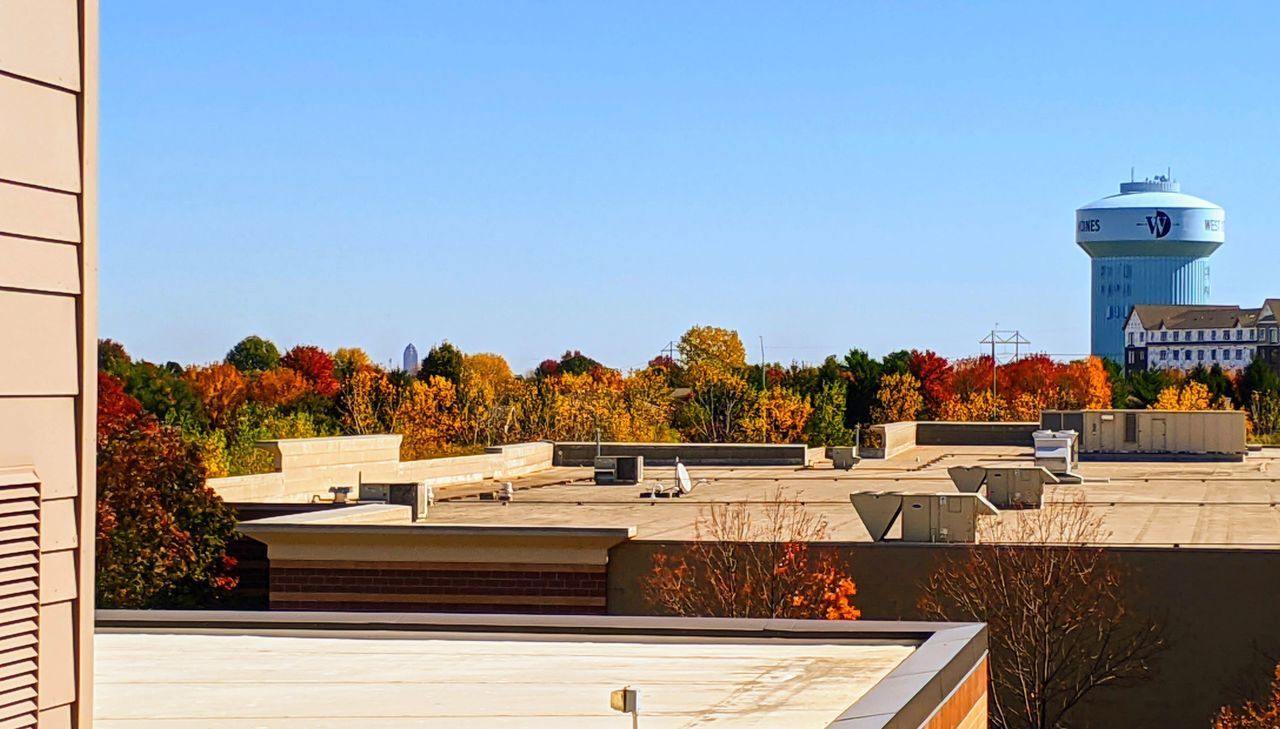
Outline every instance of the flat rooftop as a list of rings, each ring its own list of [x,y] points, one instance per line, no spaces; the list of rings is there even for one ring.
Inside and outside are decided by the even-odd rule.
[[[165,628],[119,633],[101,629],[95,640],[95,726],[105,729],[163,728],[374,729],[414,726],[519,729],[578,727],[631,727],[631,717],[610,710],[610,691],[629,685],[638,690],[642,728],[657,729],[711,725],[733,729],[822,728],[838,717],[917,650],[919,640],[900,637],[861,640],[821,639],[643,635],[353,631],[289,631],[165,632]]]
[[[437,502],[431,509],[425,523],[533,526],[637,527],[637,540],[686,540],[695,538],[695,523],[709,505],[719,502],[746,502],[758,510],[776,489],[827,519],[831,541],[871,541],[848,498],[854,491],[954,492],[947,468],[959,465],[1033,466],[1030,447],[922,446],[885,461],[864,460],[854,471],[833,470],[828,464],[814,467],[689,468],[693,480],[707,479],[686,497],[656,500],[639,498],[641,486],[595,486],[590,468],[555,468],[511,480],[518,490],[510,505],[468,497]],[[1045,503],[1082,499],[1102,516],[1107,545],[1280,548],[1280,449],[1266,448],[1241,462],[1085,462],[1078,469],[1086,478],[1086,484],[1046,486]],[[646,485],[657,479],[669,487],[676,481],[671,467],[647,467]],[[1016,512],[1004,511],[1001,518],[1019,518]]]

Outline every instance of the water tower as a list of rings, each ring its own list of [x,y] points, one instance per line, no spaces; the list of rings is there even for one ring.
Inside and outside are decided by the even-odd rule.
[[[1134,304],[1190,305],[1208,303],[1210,274],[1208,258],[1225,240],[1225,210],[1204,199],[1181,193],[1179,184],[1163,175],[1153,179],[1120,183],[1120,194],[1109,196],[1076,210],[1076,243],[1091,257],[1091,353],[1123,361],[1123,325]]]

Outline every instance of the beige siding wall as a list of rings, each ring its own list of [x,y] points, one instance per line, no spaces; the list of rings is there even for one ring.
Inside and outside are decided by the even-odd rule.
[[[37,650],[31,661],[37,680],[27,713],[0,694],[0,715],[8,719],[3,726],[26,726],[37,717],[41,727],[89,727],[91,718],[94,486],[94,414],[96,410],[96,238],[97,0],[0,0],[0,467],[28,467],[39,495],[37,556],[31,567],[38,581]],[[9,624],[9,603],[0,603]],[[16,671],[25,664],[12,664],[7,674]]]

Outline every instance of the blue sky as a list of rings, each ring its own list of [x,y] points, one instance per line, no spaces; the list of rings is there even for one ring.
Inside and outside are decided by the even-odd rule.
[[[1279,4],[1061,3],[594,3],[260,2],[180,3],[135,0],[104,4],[102,18],[101,335],[121,340],[136,357],[202,362],[218,359],[241,337],[254,332],[286,345],[358,346],[387,363],[411,340],[421,351],[446,338],[468,351],[498,351],[519,371],[572,347],[622,368],[640,366],[693,323],[737,328],[753,353],[763,335],[769,360],[813,360],[857,346],[878,355],[904,347],[967,355],[993,323],[1020,329],[1036,349],[1064,356],[1088,351],[1088,263],[1073,241],[1073,209],[1115,191],[1135,164],[1140,178],[1171,166],[1184,189],[1227,208],[1229,241],[1212,258],[1213,300],[1251,305],[1276,294],[1274,210],[1280,65],[1275,62]]]

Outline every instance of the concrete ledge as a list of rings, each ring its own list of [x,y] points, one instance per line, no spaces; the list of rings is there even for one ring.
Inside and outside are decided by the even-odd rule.
[[[643,455],[646,465],[665,466],[674,464],[677,460],[689,466],[787,466],[802,467],[808,465],[812,453],[806,444],[656,443],[629,443],[608,442],[599,444],[600,454],[607,456]],[[597,444],[593,442],[555,442],[554,447],[553,466],[592,467],[597,451]]]

